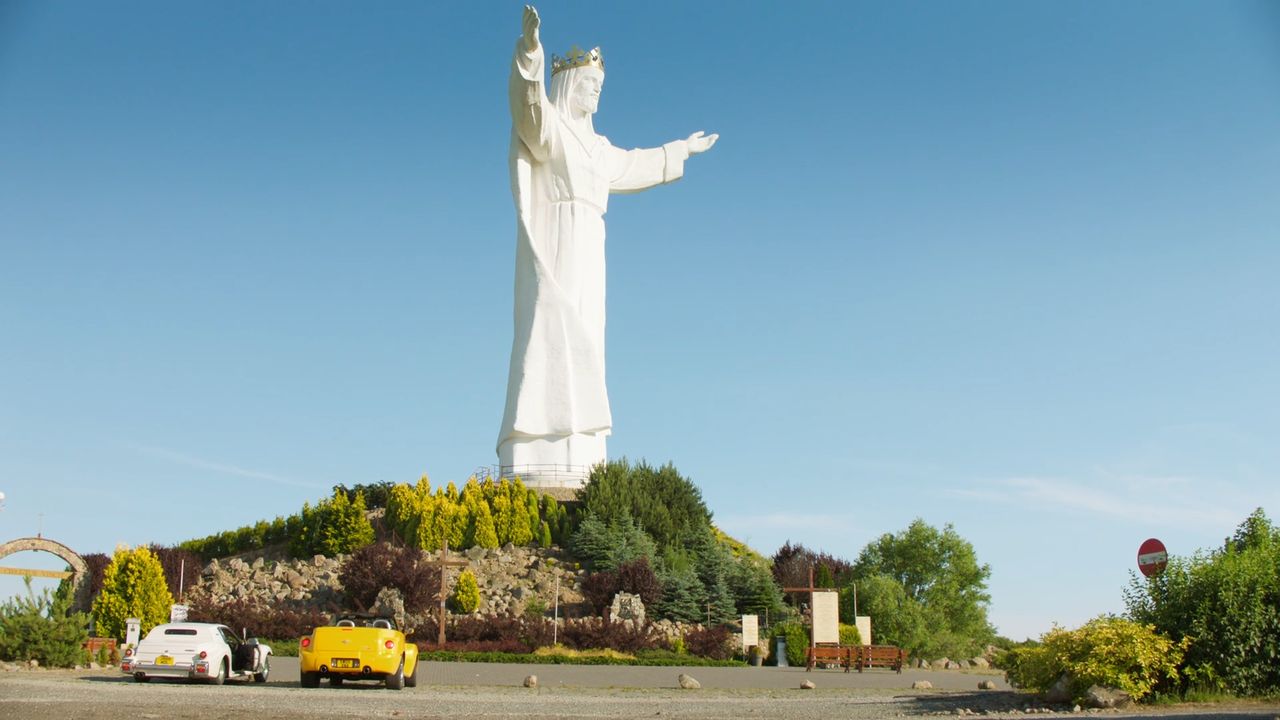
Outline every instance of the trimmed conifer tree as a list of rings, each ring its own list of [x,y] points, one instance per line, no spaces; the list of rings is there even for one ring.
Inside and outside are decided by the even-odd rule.
[[[127,618],[136,617],[141,621],[141,630],[144,635],[154,626],[167,621],[173,601],[160,562],[147,547],[132,549],[118,548],[104,572],[103,586],[92,606],[92,614],[98,636],[124,639]]]
[[[374,531],[366,514],[367,510],[363,492],[357,492],[353,501],[349,500],[345,492],[335,491],[333,499],[321,505],[322,524],[320,530],[318,552],[330,557],[351,552],[372,543],[374,539]]]
[[[525,514],[529,524],[531,542],[536,539],[541,545],[541,538],[542,528],[544,524],[540,516],[538,496],[537,492],[531,489],[524,490],[525,510]]]
[[[511,536],[513,524],[513,511],[507,492],[498,492],[493,495],[492,504],[492,520],[498,545],[503,545],[511,541]]]
[[[460,574],[455,586],[451,599],[455,609],[463,613],[470,614],[479,609],[481,599],[477,579],[469,569],[464,569]]]
[[[475,505],[475,513],[474,532],[471,544],[489,549],[495,549],[499,547],[498,537],[494,525],[494,521],[487,504],[480,502]]]

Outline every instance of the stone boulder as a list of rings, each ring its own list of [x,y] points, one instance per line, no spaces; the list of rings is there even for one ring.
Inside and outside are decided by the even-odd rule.
[[[411,632],[412,628],[406,628],[406,612],[402,593],[396,588],[383,588],[378,594],[370,610],[376,614],[393,619],[397,627],[407,632]]]
[[[679,687],[683,689],[701,689],[701,683],[691,676],[682,673],[679,674],[677,679]]]
[[[1045,692],[1043,698],[1046,702],[1055,703],[1066,703],[1072,700],[1071,683],[1070,675],[1064,674]]]
[[[1098,709],[1115,709],[1127,707],[1132,702],[1132,698],[1127,692],[1117,689],[1093,685],[1086,691],[1085,702],[1088,707]]]

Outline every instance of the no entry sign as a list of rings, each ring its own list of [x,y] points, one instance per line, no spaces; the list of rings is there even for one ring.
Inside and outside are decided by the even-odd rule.
[[[1167,553],[1164,544],[1158,539],[1152,538],[1145,541],[1140,545],[1137,558],[1139,569],[1145,577],[1152,577],[1162,572],[1167,564]]]

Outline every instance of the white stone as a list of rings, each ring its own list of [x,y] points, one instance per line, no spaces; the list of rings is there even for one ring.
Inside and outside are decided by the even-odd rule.
[[[552,74],[549,92],[545,89],[544,52],[539,39],[540,18],[532,6],[525,6],[522,35],[516,44],[508,92],[513,126],[510,156],[511,184],[518,222],[514,300],[515,320],[505,409],[497,446],[502,474],[519,474],[528,486],[581,486],[590,467],[607,459],[606,440],[613,427],[605,383],[605,215],[610,194],[640,191],[681,178],[687,157],[710,149],[719,136],[699,133],[657,148],[622,150],[594,131],[593,120],[605,74],[597,67],[577,67]]]
[[[701,684],[694,678],[686,674],[683,673],[679,674],[677,679],[679,687],[683,689],[701,689]]]

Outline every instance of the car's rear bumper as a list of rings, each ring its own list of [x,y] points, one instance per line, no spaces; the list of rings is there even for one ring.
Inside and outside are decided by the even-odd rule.
[[[321,675],[333,675],[345,677],[373,676],[383,676],[393,674],[400,665],[400,660],[397,656],[393,661],[382,658],[374,659],[359,659],[360,665],[354,668],[344,667],[331,667],[327,660],[310,663],[301,663],[301,671],[306,672],[315,672]]]
[[[161,665],[152,663],[124,661],[121,665],[122,673],[135,676],[141,674],[147,677],[193,679],[209,679],[209,668],[207,664],[183,664]]]

